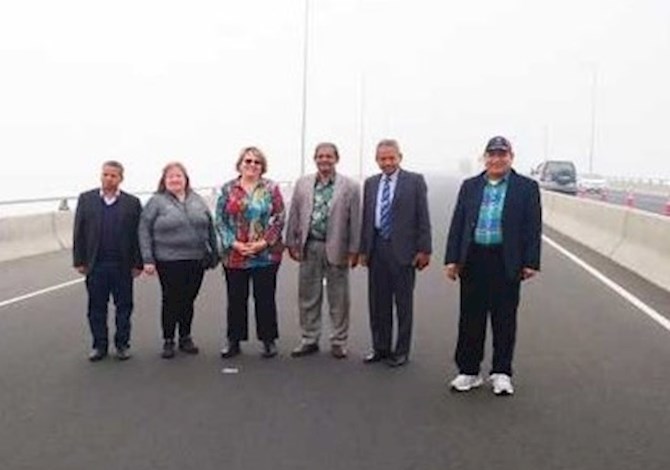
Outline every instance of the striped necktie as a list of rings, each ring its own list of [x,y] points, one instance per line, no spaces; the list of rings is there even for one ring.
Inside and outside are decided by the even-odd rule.
[[[391,206],[390,183],[390,176],[385,176],[383,179],[380,216],[380,228],[381,236],[385,239],[389,239],[391,234]]]

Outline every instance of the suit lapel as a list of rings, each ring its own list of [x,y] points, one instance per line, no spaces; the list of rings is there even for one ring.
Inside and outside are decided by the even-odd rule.
[[[383,173],[382,175],[381,173],[372,180],[371,184],[371,188],[370,195],[372,205],[373,223],[375,217],[377,201],[379,186]]]
[[[505,198],[502,215],[503,227],[504,229],[504,221],[508,219],[508,213],[516,203],[518,185],[517,184],[517,176],[514,170],[510,170],[510,173],[508,177]]]
[[[407,175],[402,169],[399,169],[395,189],[393,195],[393,199],[391,205],[391,209],[392,213],[395,212],[399,200],[404,191],[404,187],[406,183]]]
[[[314,175],[309,175],[306,181],[307,188],[305,188],[306,194],[306,208],[305,212],[307,221],[307,228],[309,231],[309,225],[311,222],[311,215],[313,210],[314,198],[314,190],[317,177],[315,173]]]
[[[93,207],[94,221],[94,225],[97,231],[100,227],[102,220],[103,205],[106,204],[102,196],[101,196],[99,192],[92,199]]]
[[[342,177],[339,177],[336,173],[335,177],[333,194],[329,208],[329,219],[332,214],[335,206],[335,202],[340,198],[344,189],[344,181]]]
[[[476,182],[475,205],[477,212],[477,216],[481,205],[483,198],[484,189],[486,185],[486,180],[485,173],[482,173]]]

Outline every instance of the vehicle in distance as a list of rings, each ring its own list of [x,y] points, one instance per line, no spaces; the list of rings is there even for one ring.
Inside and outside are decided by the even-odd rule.
[[[582,174],[578,175],[577,182],[578,189],[583,192],[595,194],[603,194],[605,190],[607,185],[607,181],[603,176],[595,174]]]
[[[531,175],[538,181],[540,187],[544,189],[573,195],[577,195],[577,181],[575,164],[571,161],[565,160],[546,160],[538,165],[536,168],[531,171]]]

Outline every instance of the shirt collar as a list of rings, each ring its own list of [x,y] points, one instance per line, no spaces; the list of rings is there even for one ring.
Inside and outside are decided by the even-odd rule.
[[[101,198],[108,204],[112,204],[117,200],[121,193],[120,189],[117,189],[115,193],[111,196],[106,195],[102,188],[100,188],[99,193]]]
[[[400,168],[397,168],[394,172],[389,175],[386,175],[386,174],[382,172],[382,178],[381,176],[382,181],[386,178],[388,177],[389,178],[391,183],[395,183],[397,181],[400,170]]]
[[[326,186],[334,183],[336,178],[336,172],[333,172],[326,180],[322,180],[318,172],[315,176],[315,185],[318,184],[326,185]]]
[[[235,179],[235,186],[242,188],[242,178],[243,177],[239,176]],[[257,181],[254,187],[255,188],[265,184],[265,179],[261,177],[257,180]]]
[[[482,175],[482,176],[486,184],[494,187],[499,185],[500,184],[506,183],[508,182],[511,171],[508,171],[503,177],[502,179],[495,181],[496,182],[489,180],[485,171]]]

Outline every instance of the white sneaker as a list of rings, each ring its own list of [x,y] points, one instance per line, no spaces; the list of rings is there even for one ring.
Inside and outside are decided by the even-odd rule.
[[[483,378],[479,375],[474,375],[458,374],[450,383],[450,387],[454,390],[461,392],[464,392],[480,386],[483,384]]]
[[[494,394],[499,396],[514,395],[514,389],[511,381],[511,377],[506,374],[497,373],[490,375],[489,380],[492,384]]]

